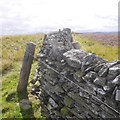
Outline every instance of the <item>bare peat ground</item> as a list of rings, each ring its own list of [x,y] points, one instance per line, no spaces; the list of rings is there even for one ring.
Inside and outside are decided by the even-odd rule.
[[[80,33],[79,35],[82,37],[86,37],[90,39],[96,40],[102,43],[102,44],[114,46],[118,46],[119,42],[118,44],[118,34],[116,33]]]

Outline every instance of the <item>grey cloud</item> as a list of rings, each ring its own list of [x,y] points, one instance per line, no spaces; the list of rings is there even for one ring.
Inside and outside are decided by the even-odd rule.
[[[51,25],[46,26],[41,25],[44,23],[39,23],[37,27],[36,25],[34,24],[37,24],[31,21],[38,21],[38,19],[40,19],[39,9],[36,8],[39,8],[39,4],[42,4],[38,1],[40,0],[33,0],[35,1],[31,3],[30,6],[32,6],[32,5],[36,7],[35,12],[38,12],[38,14],[30,14],[26,12],[27,13],[23,15],[24,9],[21,8],[25,8],[24,7],[29,5],[29,0],[27,2],[24,0],[1,0],[0,3],[0,26],[2,26],[2,30],[0,34],[21,34],[25,33],[40,32],[44,32],[55,31],[59,29],[58,26],[62,29],[64,27],[69,27],[74,31],[87,32],[92,31],[107,31],[116,30],[117,26],[117,21],[118,17],[116,16],[108,16],[96,15],[95,18],[106,20],[108,24],[107,25],[102,27],[103,28],[95,29],[89,29],[88,26],[80,25],[73,24],[73,18],[68,18],[63,20],[63,24],[62,22],[61,25],[55,25],[57,26]],[[110,23],[115,23],[111,25]],[[32,7],[30,7],[31,8],[32,10]],[[46,7],[45,9],[47,9]],[[78,22],[77,24],[79,24]],[[35,25],[35,27],[33,26]],[[36,5],[38,6],[35,6]],[[44,10],[43,11],[44,13]],[[84,14],[84,11],[83,12]],[[52,27],[53,26],[55,27]]]

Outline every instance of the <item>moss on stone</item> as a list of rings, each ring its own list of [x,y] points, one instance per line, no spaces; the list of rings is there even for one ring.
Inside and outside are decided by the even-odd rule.
[[[66,106],[64,106],[60,111],[62,115],[66,116],[71,114],[68,110]]]
[[[75,102],[72,100],[73,99],[67,96],[65,96],[64,99],[64,104],[69,107]]]

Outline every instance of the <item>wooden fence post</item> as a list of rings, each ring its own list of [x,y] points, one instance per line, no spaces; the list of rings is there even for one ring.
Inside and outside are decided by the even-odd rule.
[[[33,58],[35,50],[36,45],[32,42],[28,43],[27,44],[25,54],[23,60],[23,62],[21,70],[18,84],[17,89],[18,92],[22,92],[27,91],[27,87],[29,76],[30,73],[33,60]]]

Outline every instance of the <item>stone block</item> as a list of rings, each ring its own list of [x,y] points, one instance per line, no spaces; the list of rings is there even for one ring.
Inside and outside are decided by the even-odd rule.
[[[56,102],[51,98],[49,98],[49,103],[55,108],[59,107],[58,106]]]
[[[106,79],[107,78],[102,78],[98,77],[92,82],[95,84],[103,87],[104,85],[105,87]]]
[[[120,87],[120,75],[118,75],[112,82],[112,84],[117,85],[119,85]]]
[[[64,93],[63,89],[61,89],[63,88],[58,85],[55,85],[52,90],[54,92],[59,95],[59,94]]]
[[[106,77],[108,73],[109,69],[107,65],[103,65],[103,67],[99,70],[98,75],[101,77]]]
[[[120,75],[120,65],[119,68],[116,64],[116,66],[114,66],[110,68],[109,69],[108,75],[107,76],[107,80],[111,80],[115,79],[116,76]]]
[[[104,90],[100,88],[96,88],[98,89],[96,91],[98,95],[104,96],[106,94]]]
[[[64,98],[64,103],[66,106],[71,108],[72,106],[73,108],[74,103],[74,99],[73,101],[70,97],[66,96]]]
[[[101,61],[101,63],[105,61],[103,59],[99,57],[94,54],[90,53],[89,53],[83,58],[82,67],[83,67],[91,65],[94,65]]]
[[[22,109],[27,110],[31,108],[32,106],[31,102],[27,99],[22,99],[19,104]]]
[[[81,70],[80,70],[76,72],[75,72],[73,76],[74,76],[74,79],[78,82],[82,82],[83,81],[82,78],[83,74]]]
[[[87,53],[82,50],[72,49],[71,50],[64,53],[63,56],[66,61],[67,62],[69,66],[76,68],[80,68],[81,66],[81,64],[83,57],[87,55]]]
[[[97,74],[95,72],[91,71],[89,72],[84,76],[84,80],[88,81],[93,82],[93,80],[95,80],[97,76]]]
[[[116,90],[116,95],[115,99],[116,101],[120,101],[120,90]]]

